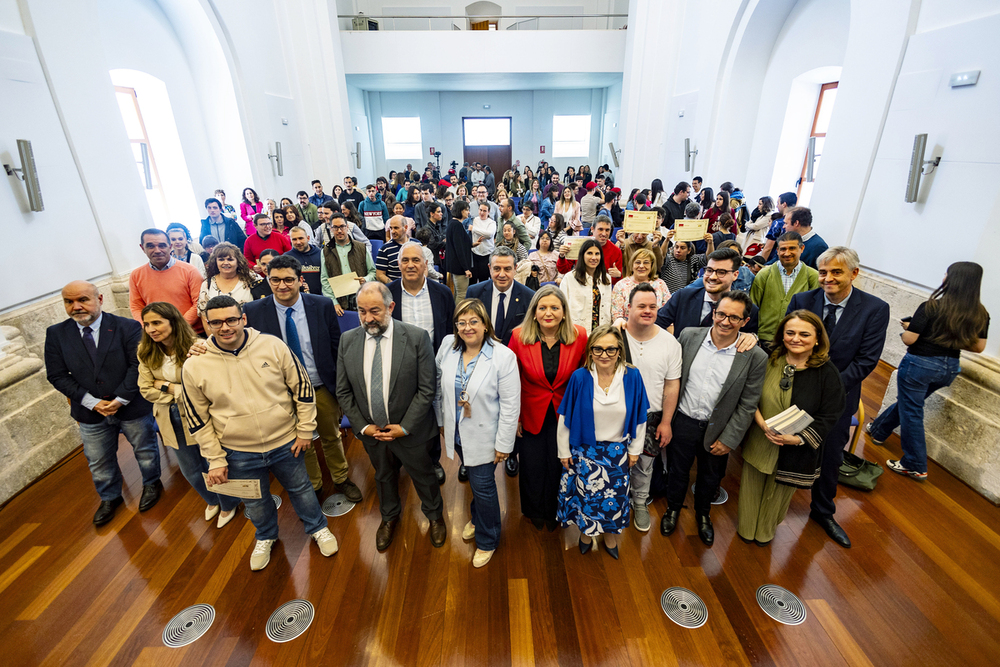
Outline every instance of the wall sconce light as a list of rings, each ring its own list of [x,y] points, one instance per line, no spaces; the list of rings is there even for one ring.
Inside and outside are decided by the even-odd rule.
[[[685,158],[685,173],[693,170],[693,157],[699,153],[697,149],[691,150],[691,140],[686,137],[684,146]]]
[[[39,185],[37,172],[30,140],[17,140],[18,150],[22,167],[17,168],[7,164],[3,165],[8,176],[15,176],[24,182],[27,190],[30,211],[40,212],[44,210],[44,205]]]
[[[815,182],[814,170],[816,159],[821,156],[816,154],[816,137],[810,137],[808,142],[806,162],[806,182]]]
[[[275,142],[275,154],[269,153],[267,157],[270,159],[275,159],[277,168],[277,172],[279,177],[283,176],[283,162],[282,157],[281,146],[280,142]]]
[[[941,156],[937,157],[932,160],[924,160],[927,138],[928,134],[916,134],[911,157],[911,162],[905,197],[905,202],[910,203],[916,202],[919,191],[921,175],[929,175],[940,164]],[[930,170],[924,171],[925,165],[930,165]]]

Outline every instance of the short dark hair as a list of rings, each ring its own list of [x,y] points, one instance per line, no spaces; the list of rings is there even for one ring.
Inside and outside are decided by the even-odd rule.
[[[296,277],[300,277],[302,268],[301,263],[295,257],[285,254],[277,256],[269,263],[267,269],[269,275],[273,269],[291,269],[295,272]]]
[[[259,213],[253,216],[253,224],[255,225],[262,220],[266,220],[270,221],[270,217],[266,214],[262,213]]]
[[[339,204],[336,204],[334,199],[321,204],[318,208],[324,208],[329,210],[335,213],[340,213],[341,210]]]
[[[236,307],[241,315],[243,312],[240,302],[228,295],[220,295],[212,298],[208,301],[205,308],[205,312],[215,309],[220,309]]]
[[[311,185],[316,186],[314,185],[318,184],[322,185],[320,180],[316,179],[318,180],[313,180],[311,181]]]
[[[691,186],[686,182],[681,180],[675,187],[673,191],[674,195],[678,194],[687,190]]]
[[[787,211],[790,215],[789,223],[796,223],[800,226],[805,227],[812,227],[813,221],[811,210],[809,208],[796,206]]]
[[[419,188],[421,192],[434,192],[434,187],[432,184],[428,183],[422,183]]]
[[[654,287],[649,282],[644,282],[636,285],[630,292],[628,302],[630,306],[632,304],[636,295],[643,292],[650,293],[657,297],[659,297]]]
[[[163,235],[169,242],[169,238],[168,233],[164,231],[157,228],[149,228],[144,230],[143,230],[140,236],[140,245],[143,245],[145,236],[150,235],[156,236],[157,235]]]
[[[436,201],[432,201],[434,202],[430,202],[426,205],[426,209],[428,216],[429,216],[435,213],[439,209],[444,208]]]
[[[296,195],[297,197],[306,196],[308,197],[308,193],[306,191],[302,190],[299,190]]]
[[[744,319],[750,316],[752,305],[752,301],[749,295],[745,292],[737,290],[730,290],[722,293],[717,303],[721,303],[722,299],[728,299],[742,304],[744,308]]]
[[[258,260],[262,259],[269,256],[274,256],[276,257],[281,255],[278,251],[271,248],[267,248],[261,252],[258,256]]]
[[[634,200],[636,205],[640,206],[644,206],[647,202],[646,195],[641,192],[636,195]]]
[[[731,193],[734,189],[733,185],[730,181],[726,181],[719,186],[719,190],[724,192]]]
[[[213,198],[207,198],[204,205],[206,209],[210,204],[214,203],[219,206],[220,210],[222,210],[223,206],[220,200],[216,198],[212,197]]]
[[[704,182],[703,181],[703,178],[700,176],[696,176],[692,178],[692,182],[696,181],[700,183]]]
[[[734,271],[738,271],[742,264],[742,257],[739,252],[732,248],[723,248],[712,252],[707,258],[709,260],[724,261],[728,260],[732,262],[732,268]]]
[[[801,245],[803,244],[803,240],[801,235],[797,232],[789,231],[791,232],[786,232],[779,236],[777,240],[778,243],[790,241],[794,241]]]
[[[797,196],[795,192],[786,192],[779,195],[778,199],[779,203],[783,203],[787,206],[792,207],[796,205],[797,201]]]
[[[469,203],[463,200],[458,200],[453,204],[452,211],[452,218],[460,220],[464,220],[464,216],[462,214],[463,211],[469,211],[470,209]]]

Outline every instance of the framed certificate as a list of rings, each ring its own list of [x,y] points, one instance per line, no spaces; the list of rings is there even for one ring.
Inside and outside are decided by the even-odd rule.
[[[625,210],[624,215],[623,229],[627,234],[638,233],[651,234],[655,231],[657,215],[655,211],[641,211]]]
[[[702,241],[706,232],[709,219],[682,219],[675,222],[674,230],[675,234],[673,238],[674,241],[682,241],[693,242]]]

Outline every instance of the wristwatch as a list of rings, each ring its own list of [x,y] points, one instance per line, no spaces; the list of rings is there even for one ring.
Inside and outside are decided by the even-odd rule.
[[[160,391],[164,393],[168,393],[169,391],[169,383],[165,383],[159,387]]]

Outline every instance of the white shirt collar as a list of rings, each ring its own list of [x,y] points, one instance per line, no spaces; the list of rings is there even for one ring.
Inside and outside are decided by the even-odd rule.
[[[853,285],[848,294],[841,302],[837,304],[833,304],[830,300],[827,294],[824,291],[824,307],[830,305],[836,305],[841,308],[844,308],[849,300],[853,294]]]
[[[713,352],[724,352],[727,354],[735,354],[739,336],[730,344],[722,348],[718,348],[711,337],[712,328],[710,328],[703,342],[702,346]]]

